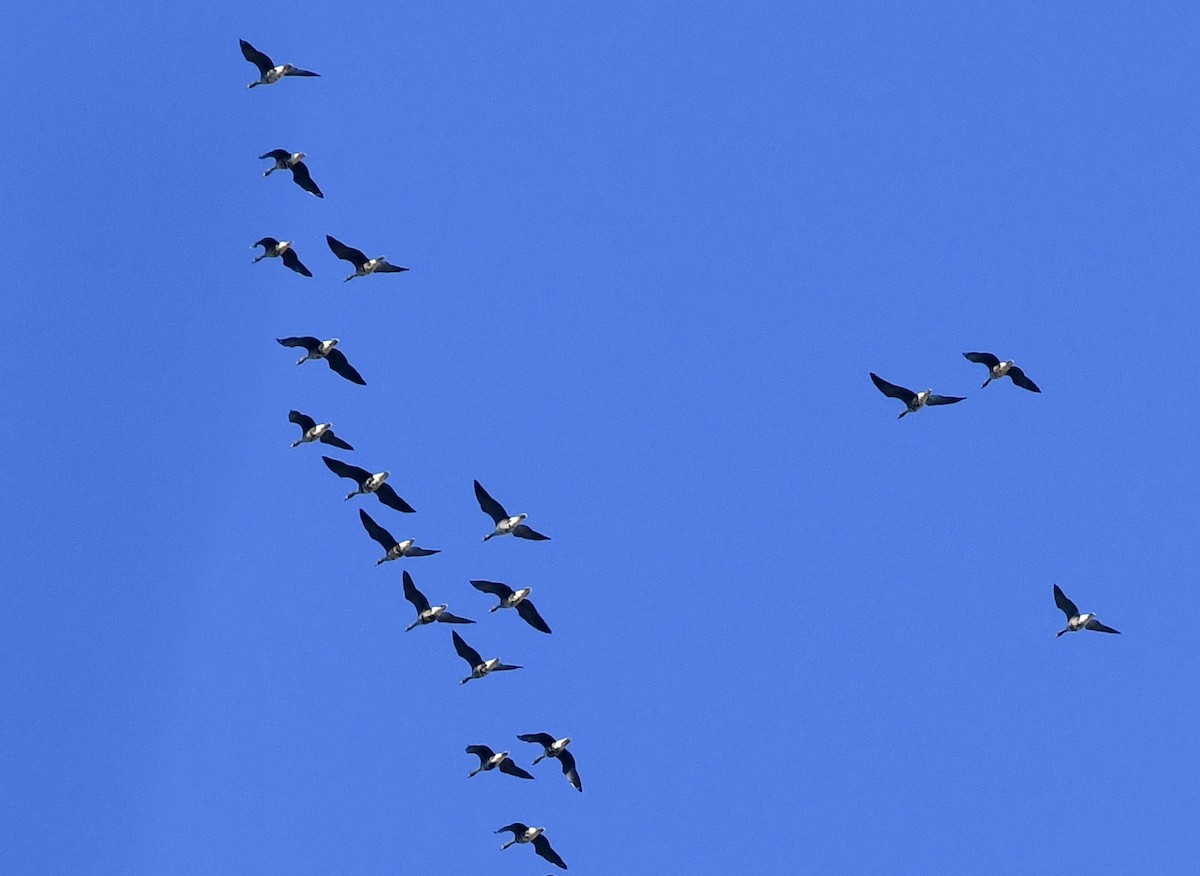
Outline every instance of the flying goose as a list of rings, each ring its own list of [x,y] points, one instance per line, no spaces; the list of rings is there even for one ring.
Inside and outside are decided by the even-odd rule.
[[[870,377],[878,389],[886,396],[903,401],[906,405],[906,410],[900,413],[898,418],[902,418],[908,414],[914,412],[927,405],[944,405],[956,403],[962,401],[965,397],[958,397],[942,396],[933,394],[930,388],[917,393],[889,382],[871,372]]]
[[[262,246],[265,252],[254,258],[253,262],[256,263],[266,258],[282,258],[283,263],[290,269],[307,277],[313,277],[312,273],[301,262],[292,246],[293,241],[279,241],[272,237],[264,237],[252,245],[251,248]]]
[[[520,734],[517,738],[522,741],[539,744],[543,747],[544,753],[536,758],[533,762],[534,766],[543,759],[549,757],[558,759],[563,773],[569,781],[578,791],[582,791],[582,786],[573,755],[566,748],[572,740],[568,737],[558,739],[547,733]]]
[[[348,494],[345,498],[347,500],[361,494],[374,493],[382,503],[398,511],[406,513],[414,513],[415,509],[402,499],[386,481],[390,473],[386,470],[372,473],[362,468],[348,464],[338,459],[322,456],[322,460],[331,471],[340,477],[354,480],[358,485],[358,489]]]
[[[544,834],[544,828],[538,827],[531,827],[519,822],[515,822],[499,829],[494,832],[499,833],[507,831],[512,832],[514,838],[503,845],[502,850],[516,844],[532,843],[537,854],[554,865],[562,869],[567,869],[567,866],[560,856],[553,850]]]
[[[448,612],[446,604],[431,606],[424,594],[415,587],[413,580],[408,571],[404,569],[402,577],[404,597],[413,605],[417,612],[417,619],[405,629],[407,633],[417,626],[438,622],[457,624],[474,624],[473,620],[460,617]]]
[[[329,235],[326,235],[328,245],[332,252],[339,258],[350,262],[355,265],[356,272],[345,278],[345,282],[360,276],[366,276],[373,273],[381,273],[404,272],[409,268],[392,265],[386,261],[386,257],[369,258],[360,250],[348,246]]]
[[[243,56],[260,70],[260,79],[247,85],[249,89],[262,85],[273,84],[288,76],[317,77],[321,74],[300,69],[290,64],[277,65],[265,54],[257,50],[247,41],[240,38],[239,42]]]
[[[969,361],[987,366],[989,370],[989,376],[982,385],[981,389],[985,387],[993,380],[997,380],[1006,376],[1010,378],[1015,385],[1032,392],[1041,393],[1040,389],[1012,360],[1002,361],[992,353],[984,352],[966,352],[962,355]]]
[[[1062,591],[1056,583],[1054,589],[1054,598],[1057,606],[1067,617],[1067,627],[1056,634],[1057,638],[1065,633],[1078,631],[1084,629],[1105,633],[1118,634],[1120,632],[1097,621],[1095,613],[1080,613],[1077,607]]]
[[[523,779],[531,779],[535,777],[517,765],[509,757],[509,752],[505,751],[497,753],[485,745],[468,745],[465,750],[467,753],[476,755],[480,761],[479,767],[471,772],[467,777],[472,777],[483,771],[489,771],[497,768],[502,772]]]
[[[258,157],[262,159],[271,158],[275,161],[274,166],[265,171],[263,175],[268,177],[274,170],[290,169],[295,183],[308,192],[320,198],[324,197],[322,192],[312,179],[309,170],[302,160],[307,156],[302,152],[290,153],[284,149],[275,149]]]
[[[493,532],[483,537],[484,542],[494,537],[512,534],[517,537],[532,540],[549,540],[548,536],[536,532],[522,522],[528,515],[523,513],[510,517],[503,506],[489,495],[477,479],[474,484],[475,494],[482,510],[492,518],[496,525]]]
[[[484,661],[479,653],[472,648],[454,630],[452,634],[454,646],[458,654],[472,667],[471,675],[461,680],[459,684],[464,684],[472,679],[481,678],[494,671],[503,671],[521,669],[521,666],[504,664],[500,662],[499,658],[494,658]]]
[[[360,509],[360,519],[369,536],[382,546],[386,552],[384,557],[375,561],[377,565],[403,557],[416,557],[429,556],[441,552],[435,549],[426,549],[415,546],[415,539],[407,539],[403,541],[398,541],[385,529],[374,521],[365,510]]]
[[[349,381],[359,385],[367,384],[357,370],[352,367],[341,350],[335,349],[340,339],[334,338],[323,341],[311,336],[298,336],[300,337],[277,338],[278,343],[287,347],[302,347],[306,349],[307,354],[296,362],[298,366],[306,361],[324,358],[333,371]]]
[[[339,438],[334,434],[331,423],[325,423],[317,424],[313,418],[296,410],[291,410],[288,417],[289,421],[299,426],[303,432],[301,438],[291,444],[292,449],[303,443],[309,443],[317,441],[349,451],[354,449],[350,444]]]
[[[515,590],[504,583],[481,580],[471,580],[470,584],[479,591],[497,596],[500,602],[488,610],[494,612],[502,608],[516,608],[518,614],[531,626],[538,630],[548,634],[552,632],[549,626],[541,617],[532,603],[528,599],[532,589],[528,587]]]

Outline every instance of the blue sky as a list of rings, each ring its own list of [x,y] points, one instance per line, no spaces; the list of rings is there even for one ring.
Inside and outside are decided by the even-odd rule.
[[[492,831],[514,819],[542,825],[573,873],[1190,873],[1199,852],[1195,625],[1186,622],[1197,580],[1196,183],[1200,16],[1191,4],[535,3],[257,6],[66,6],[0,12],[7,99],[3,181],[6,465],[0,625],[0,867],[10,872],[545,873],[551,867]],[[415,516],[352,499],[285,418],[293,406],[334,424],[360,466],[387,469]],[[402,564],[431,599],[481,622],[463,633],[479,649],[527,668],[466,685],[445,625],[414,629],[399,586]],[[516,733],[570,734],[586,791],[577,795],[549,762],[528,783],[491,773],[468,780],[470,742],[510,749],[525,767],[534,755]],[[356,387],[274,343],[283,334],[335,335],[369,385]],[[479,542],[490,526],[471,495],[474,477],[553,540]],[[470,577],[530,586],[554,636],[539,635],[468,587]],[[389,529],[443,553],[381,566],[356,516],[361,505]],[[254,90],[237,39],[323,75]],[[413,270],[345,284],[325,233]],[[903,419],[868,376],[969,398]],[[965,349],[1014,357],[1045,392],[1032,396],[962,360]],[[1124,634],[1064,636],[1054,583]],[[275,147],[306,151],[321,202],[255,157]],[[313,280],[251,257],[262,235],[292,239]]]

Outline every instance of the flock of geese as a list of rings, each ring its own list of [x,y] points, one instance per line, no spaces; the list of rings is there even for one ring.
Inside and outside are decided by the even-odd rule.
[[[388,481],[388,470],[373,472],[329,455],[321,458],[333,475],[353,481],[357,486],[344,499],[373,495],[386,507],[406,515],[416,511]],[[473,589],[498,599],[488,613],[512,608],[526,624],[544,635],[553,632],[529,598],[532,587],[515,589],[504,583],[482,579],[469,581]],[[333,372],[353,384],[367,384],[339,347],[340,339],[296,336],[276,339],[280,345],[306,350],[296,365],[322,358]],[[476,480],[473,486],[477,502],[494,526],[481,541],[507,536],[530,541],[546,541],[550,538],[526,525],[527,513],[511,514]],[[416,585],[409,571],[402,571],[403,594],[417,615],[406,631],[436,623],[468,626],[476,621],[450,612],[448,603],[434,604]],[[413,538],[398,540],[361,507],[358,515],[367,535],[386,551],[375,565],[404,558],[431,556],[441,551],[417,546]],[[574,757],[568,749],[570,737],[556,737],[547,733],[518,734],[517,740],[540,746],[543,752],[532,761],[534,766],[545,758],[556,760],[568,782],[579,792],[582,784]],[[327,234],[326,242],[333,255],[352,264],[355,270],[344,281],[379,273],[400,273],[410,269],[390,264],[384,256],[371,257]],[[353,446],[333,432],[332,424],[293,409],[287,418],[302,431],[292,448],[316,442],[344,451],[354,451]],[[545,836],[545,828],[513,822],[494,831],[513,835],[501,848],[528,843],[540,857],[563,870],[568,867]],[[287,77],[316,77],[320,74],[286,64],[278,65],[244,39],[239,41],[244,58],[256,66],[261,76],[247,87],[275,84]],[[275,162],[263,175],[270,176],[275,170],[290,170],[295,184],[322,200],[324,196],[304,162],[306,154],[279,148],[260,155]],[[485,658],[454,630],[451,637],[455,651],[471,669],[460,685],[495,673],[518,670],[524,667],[503,662],[497,657]],[[493,770],[529,781],[535,777],[515,762],[508,751],[495,751],[487,745],[473,744],[464,751],[479,758],[479,765],[468,777]],[[314,276],[297,254],[292,241],[263,237],[252,246],[263,250],[253,262],[278,257],[287,268],[306,277]]]

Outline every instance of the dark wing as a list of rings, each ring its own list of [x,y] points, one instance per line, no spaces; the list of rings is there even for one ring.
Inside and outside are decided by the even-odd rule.
[[[563,869],[567,869],[567,866],[560,856],[554,851],[545,835],[541,834],[531,842],[537,854],[556,866]]]
[[[406,552],[406,556],[413,557],[418,557],[434,555],[440,552],[440,550],[434,549],[426,549],[415,546],[411,546]]]
[[[490,516],[494,522],[498,524],[509,517],[506,511],[500,503],[493,499],[483,487],[478,480],[474,480],[474,488],[476,497],[482,510]]]
[[[405,272],[411,270],[408,268],[394,265],[385,262],[385,263],[375,268],[375,273],[384,273]]]
[[[439,622],[454,624],[474,624],[475,621],[452,614],[448,611],[444,611],[438,615],[437,620]]]
[[[916,398],[916,393],[908,389],[893,384],[879,377],[874,373],[870,371],[870,377],[878,389],[886,396],[900,400],[909,405]]]
[[[499,833],[507,831],[513,832],[514,836],[518,836],[525,833],[528,828],[524,823],[514,822],[495,831],[495,833]]]
[[[385,482],[375,492],[380,502],[398,511],[405,513],[414,513],[415,509],[413,508],[399,496],[391,485]]]
[[[465,748],[466,753],[473,754],[480,758],[481,765],[488,760],[494,755],[494,751],[485,745],[470,745]]]
[[[483,580],[472,580],[468,583],[481,592],[492,594],[502,599],[509,597],[514,592],[512,588],[502,583]]]
[[[307,277],[313,277],[312,273],[302,263],[294,250],[290,248],[283,253],[282,258],[283,263],[290,269]]]
[[[260,159],[271,158],[277,161],[283,161],[291,157],[291,153],[284,149],[275,149],[259,156]]]
[[[550,537],[537,532],[525,524],[519,524],[512,530],[512,534],[517,537],[535,541],[550,540]]]
[[[932,406],[953,404],[962,401],[966,397],[954,397],[932,394],[926,399],[926,404]]]
[[[1007,376],[1011,378],[1014,384],[1031,392],[1040,393],[1040,389],[1032,380],[1028,378],[1020,368],[1014,365],[1009,370]]]
[[[344,354],[339,349],[334,348],[325,357],[329,366],[333,371],[349,381],[359,385],[366,385],[365,381],[354,367],[350,365]]]
[[[322,199],[324,195],[312,179],[310,173],[305,164],[301,161],[292,166],[293,181],[306,191]]]
[[[1086,629],[1106,633],[1115,634],[1119,634],[1119,631],[1105,625],[1093,618],[1085,624]]]
[[[275,65],[268,56],[254,48],[251,44],[244,40],[239,40],[242,53],[246,60],[254,64],[259,70],[261,75],[265,76]]]
[[[295,410],[291,410],[288,417],[289,421],[299,426],[304,434],[315,425],[315,420],[309,416]]]
[[[397,540],[385,529],[375,522],[364,510],[360,509],[360,519],[369,536],[387,550],[390,550],[398,544]]]
[[[293,67],[283,75],[290,76],[314,77],[318,77],[321,75],[314,72],[308,71]]]
[[[277,338],[277,342],[282,345],[288,347],[302,347],[311,352],[321,345],[321,340],[310,336],[301,336],[299,337]]]
[[[340,259],[346,260],[354,264],[357,268],[361,268],[368,260],[368,257],[360,250],[348,246],[329,235],[326,236],[328,245],[332,252]]]
[[[344,450],[350,451],[354,450],[353,446],[336,436],[332,430],[328,430],[320,437],[319,441]]]
[[[998,357],[991,353],[985,352],[964,352],[963,357],[972,362],[985,365],[990,369],[998,365],[1000,361]]]
[[[466,643],[455,631],[452,634],[455,650],[465,661],[469,663],[472,669],[484,662],[479,653]]]
[[[523,668],[523,666],[517,665],[512,665],[500,663],[493,667],[492,672],[501,671],[518,670]]]
[[[528,772],[514,763],[511,759],[506,758],[498,765],[498,769],[502,772],[523,779],[533,779],[534,777]]]
[[[556,740],[552,735],[545,733],[532,733],[528,734],[522,734],[517,737],[520,741],[539,744],[546,748],[553,744]]]
[[[428,600],[416,587],[410,574],[405,570],[402,576],[404,597],[416,608],[418,613],[426,611],[430,608],[430,604]]]
[[[254,246],[261,246],[266,249],[270,249],[274,247],[278,244],[278,240],[272,237],[265,237],[251,245]]]
[[[1066,614],[1068,620],[1079,615],[1079,611],[1077,607],[1063,592],[1056,583],[1054,586],[1054,597],[1056,605]]]
[[[548,634],[552,632],[550,628],[539,614],[533,604],[527,599],[520,601],[516,607],[518,614],[531,626],[538,630]]]
[[[558,756],[563,773],[578,791],[582,791],[582,786],[574,758],[569,750],[565,749]]]
[[[331,471],[340,477],[351,479],[355,481],[361,485],[366,479],[370,477],[371,473],[362,468],[344,462],[338,459],[322,456],[322,460]]]

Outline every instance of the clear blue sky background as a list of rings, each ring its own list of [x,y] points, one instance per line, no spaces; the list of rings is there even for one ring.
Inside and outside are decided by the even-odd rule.
[[[551,869],[524,847],[501,853],[494,829],[514,819],[542,825],[574,873],[1193,873],[1200,847],[1197,597],[1197,95],[1200,17],[1192,3],[545,3],[293,4],[285,11],[228,3],[5,7],[2,18],[5,427],[0,633],[0,867],[7,872],[542,874]],[[467,641],[528,668],[466,685],[445,625],[411,631],[397,562],[378,568],[357,507],[443,554],[405,563],[432,600],[479,620]],[[360,466],[388,469],[415,516],[354,499],[285,419],[292,406],[334,422]],[[527,783],[493,773],[467,780],[469,742],[508,748],[527,766],[534,752],[513,737],[536,729],[571,735],[586,791],[577,795],[549,762]],[[369,384],[357,388],[274,343],[281,334],[336,335]],[[467,586],[474,576],[528,585],[555,635],[541,636]],[[553,541],[479,541],[490,525],[471,496],[474,477]],[[252,91],[237,39],[323,75]],[[906,417],[868,382],[868,370],[910,387],[969,396],[967,402]],[[326,232],[413,271],[352,282],[324,245]],[[1059,638],[1052,582],[1124,633]],[[275,146],[303,151],[326,200],[313,199],[255,157]],[[1029,395],[960,358],[973,348],[1016,358],[1045,391]],[[250,258],[262,235],[293,239],[314,280]]]

